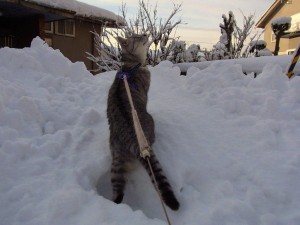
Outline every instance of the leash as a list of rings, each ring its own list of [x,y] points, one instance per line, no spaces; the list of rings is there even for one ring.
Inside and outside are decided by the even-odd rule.
[[[157,192],[161,202],[162,207],[168,223],[168,225],[171,225],[171,223],[164,203],[160,192],[158,186],[149,158],[150,158],[150,154],[151,148],[146,138],[139,120],[137,112],[134,106],[130,89],[127,78],[131,76],[129,72],[122,72],[119,74],[119,78],[124,80],[124,84],[131,108],[131,111],[133,119],[134,127],[139,146],[140,150],[140,155],[143,159],[147,160],[148,165],[150,169],[156,191]],[[135,70],[137,70],[140,66],[138,63],[139,67],[135,66]]]

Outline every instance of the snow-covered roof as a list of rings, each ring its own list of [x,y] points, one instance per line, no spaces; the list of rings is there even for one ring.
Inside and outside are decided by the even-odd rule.
[[[76,16],[82,17],[86,17],[92,19],[104,20],[113,21],[118,23],[122,23],[123,19],[123,18],[110,11],[94,6],[74,0],[25,0],[26,2],[30,2],[35,3],[39,5],[48,6],[54,8],[66,10],[70,11],[75,13]]]
[[[286,32],[296,32],[300,31],[300,13],[298,13],[291,16],[292,21],[291,22],[291,28]]]

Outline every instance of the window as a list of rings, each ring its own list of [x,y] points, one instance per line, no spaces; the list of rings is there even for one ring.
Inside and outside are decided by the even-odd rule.
[[[271,36],[271,42],[276,42],[276,36],[272,31]]]
[[[46,43],[47,43],[49,47],[52,47],[53,46],[52,42],[52,38],[46,38],[44,39]]]
[[[0,47],[10,47],[10,48],[14,47],[14,43],[15,37],[11,35],[6,35],[8,36],[0,36]]]
[[[64,20],[60,21],[56,21],[55,26],[55,33],[61,35],[69,36],[74,37],[75,35],[75,24],[74,20]]]
[[[46,22],[45,25],[45,32],[48,33],[53,33],[53,22]]]

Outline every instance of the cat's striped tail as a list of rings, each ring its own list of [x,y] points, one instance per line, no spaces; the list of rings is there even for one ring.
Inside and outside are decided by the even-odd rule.
[[[178,210],[180,205],[174,194],[174,193],[170,184],[162,169],[160,163],[152,151],[149,158],[149,161],[152,168],[158,187],[158,188],[165,203],[168,206],[173,210]],[[147,160],[140,157],[140,161],[145,169],[146,169],[148,173],[151,178],[153,184],[155,185],[155,183],[153,179],[152,173],[148,163]]]

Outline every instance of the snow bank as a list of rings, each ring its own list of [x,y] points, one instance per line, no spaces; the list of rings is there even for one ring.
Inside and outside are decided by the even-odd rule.
[[[240,65],[219,61],[202,70],[195,67],[188,71],[188,76],[179,76],[180,70],[169,62],[163,62],[152,69],[152,82],[149,94],[149,110],[155,119],[157,140],[153,146],[168,176],[181,203],[181,207],[178,212],[169,211],[172,224],[177,225],[187,224],[220,225],[250,225],[299,224],[300,218],[300,138],[300,76],[289,80],[281,71],[281,67],[273,63],[264,67],[261,76],[255,79],[251,75],[245,76]],[[19,49],[0,48],[0,224],[45,225],[50,224],[61,225],[128,224],[159,225],[166,224],[157,196],[145,171],[140,166],[129,176],[124,204],[117,205],[109,200],[111,196],[109,173],[111,160],[108,145],[108,127],[106,119],[106,103],[107,93],[114,76],[114,72],[104,73],[94,76],[87,72],[83,63],[72,63],[58,51],[50,48],[39,39],[34,39],[31,48]]]
[[[229,59],[222,60],[230,65],[233,64],[231,63],[241,66],[244,73],[248,74],[250,73],[254,73],[258,74],[262,73],[264,67],[268,64],[279,65],[281,68],[278,67],[279,71],[277,72],[286,72],[292,60],[293,55],[288,55],[284,56],[267,56],[251,58]],[[187,72],[188,68],[192,66],[200,69],[204,69],[215,63],[218,63],[215,61],[207,61],[203,62],[181,63],[174,65],[179,67],[182,73],[183,72]],[[294,70],[295,75],[300,75],[300,62],[298,62],[295,67]]]
[[[57,50],[51,49],[39,39],[34,39],[30,48],[20,50],[6,48],[0,49],[0,163],[0,216],[1,224],[40,224],[65,224],[137,224],[141,221],[146,224],[164,224],[156,220],[150,220],[140,211],[133,212],[127,205],[116,205],[96,193],[96,184],[99,176],[108,172],[110,158],[107,143],[108,132],[105,109],[106,101],[106,93],[110,85],[111,81],[95,79],[86,69],[83,63],[72,63]]]

